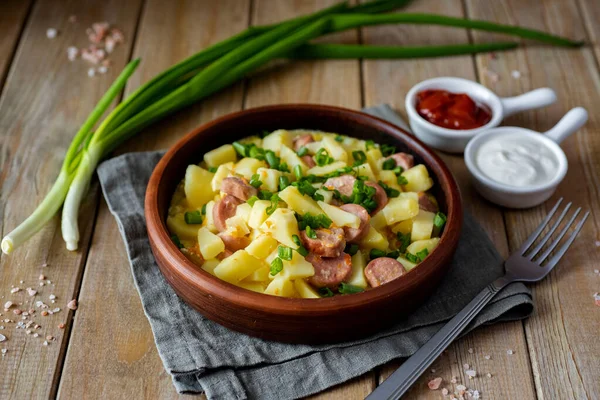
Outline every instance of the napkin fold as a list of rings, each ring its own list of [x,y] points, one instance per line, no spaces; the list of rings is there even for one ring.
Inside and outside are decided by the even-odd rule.
[[[111,212],[115,216],[126,247],[136,287],[140,295],[144,310],[152,328],[157,348],[166,370],[170,373],[178,392],[206,393],[208,399],[294,399],[315,393],[363,374],[393,359],[408,357],[416,351],[481,290],[492,281],[503,274],[503,261],[478,223],[466,212],[461,238],[451,268],[440,286],[427,302],[406,319],[398,321],[395,325],[370,337],[355,341],[324,345],[293,345],[257,339],[225,328],[207,319],[183,302],[168,284],[159,270],[151,251],[147,235],[143,208],[146,187],[153,169],[165,152],[127,153],[104,162],[97,168],[102,190]],[[533,312],[533,302],[529,291],[522,283],[514,283],[503,289],[469,326],[465,333],[481,325],[524,318]],[[387,104],[363,110],[400,126],[407,126]]]

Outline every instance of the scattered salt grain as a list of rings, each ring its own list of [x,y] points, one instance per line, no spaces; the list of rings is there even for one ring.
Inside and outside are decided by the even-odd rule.
[[[463,365],[464,370],[465,369],[466,370],[470,368],[470,365],[466,363]]]
[[[47,28],[46,34],[47,38],[52,39],[53,39],[57,36],[58,32],[57,30],[53,28],[49,28],[48,30]]]
[[[47,337],[46,335],[46,340],[49,341],[54,341],[55,339],[53,336],[49,335]]]
[[[469,376],[470,379],[473,379],[477,374],[475,370],[469,369],[471,370],[466,370],[465,372],[467,376]]]
[[[4,356],[8,351],[8,349],[4,348],[1,350],[2,355]]]
[[[4,307],[5,311],[6,311],[11,308],[14,304],[12,301],[7,301],[4,305]]]
[[[98,68],[98,72],[102,74],[105,74],[107,72],[108,68],[105,66],[101,66]]]
[[[436,369],[431,369],[431,373],[435,373],[436,371]]]
[[[63,329],[65,328],[65,324],[64,323],[60,323],[58,326],[59,329]]]
[[[0,335],[0,342],[3,342],[7,340],[7,337],[1,334]]]
[[[600,307],[600,295],[599,293],[595,293],[593,297],[594,297],[595,303],[595,305]]]
[[[483,357],[487,360],[490,360],[491,358],[491,356],[490,355],[486,355]]]
[[[512,72],[511,70],[511,74],[512,78],[516,79],[520,79],[521,75],[521,72],[517,70],[513,70]]]
[[[42,267],[46,267],[49,265],[47,264],[49,263],[45,262],[43,264],[42,262]]]
[[[57,307],[58,308],[54,308],[53,311],[52,309],[53,313],[57,313],[61,311],[61,309]]]
[[[25,282],[22,280],[20,280],[20,284],[23,284]]]
[[[41,280],[45,280],[46,279],[45,275],[41,274],[38,279]]]
[[[457,377],[452,377],[451,382],[452,384],[456,384],[457,382]]]
[[[50,300],[55,300],[56,298],[57,297],[53,294],[50,294],[49,297]]]
[[[596,247],[600,247],[600,241],[595,241],[595,245]]]
[[[469,348],[468,351],[468,353],[473,354],[473,352],[474,352],[472,348]]]
[[[38,333],[34,333],[33,335],[35,338],[39,337],[39,334]]]
[[[69,301],[67,305],[68,308],[72,310],[76,310],[78,306],[77,301],[78,300],[74,299],[70,301]]]
[[[489,379],[490,377],[491,379],[492,375],[491,373],[487,373],[486,375]]]
[[[467,390],[466,386],[465,386],[461,384],[460,384],[456,386],[456,388],[459,392],[463,392]]]
[[[20,288],[19,287],[15,287],[13,288],[12,288],[10,292],[14,294],[15,293],[19,292],[20,290]]]
[[[508,349],[510,350],[507,350],[507,354],[509,355],[513,355],[514,353],[512,349]]]
[[[71,46],[67,48],[67,54],[68,58],[70,61],[74,61],[76,59],[79,54],[79,49],[73,46]],[[39,278],[42,279],[46,279],[44,278]]]
[[[443,388],[442,390],[442,394],[445,396],[448,395],[449,392],[447,388]]]
[[[29,287],[26,289],[29,296],[35,296],[37,293],[37,291],[32,288]]]
[[[428,382],[428,386],[430,390],[437,390],[440,386],[442,382],[442,378],[440,377],[438,377]]]
[[[13,310],[13,313],[16,315],[21,315],[22,311],[23,310],[17,309]]]
[[[87,73],[89,77],[93,77],[95,76],[95,72],[94,68],[90,68]]]
[[[49,345],[48,341],[44,341],[43,344],[44,346],[48,346]]]
[[[600,274],[600,270],[598,269],[594,269],[594,273],[596,274]]]
[[[480,398],[480,394],[478,390],[474,390],[472,394],[473,399],[478,399]]]

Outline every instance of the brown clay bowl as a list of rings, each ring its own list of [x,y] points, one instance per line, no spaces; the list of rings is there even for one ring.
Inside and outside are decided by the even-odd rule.
[[[209,319],[234,330],[265,339],[294,343],[329,343],[355,339],[375,332],[408,315],[430,295],[444,277],[458,243],[462,220],[462,212],[460,195],[456,182],[445,164],[422,142],[396,126],[377,118],[357,111],[330,106],[299,104],[260,107],[230,114],[199,127],[184,137],[167,152],[156,167],[148,184],[145,202],[145,212],[150,243],[157,262],[164,276],[181,298]],[[440,204],[441,210],[447,214],[447,223],[438,246],[419,266],[399,279],[363,293],[319,299],[301,299],[283,298],[256,293],[234,286],[207,273],[188,260],[172,242],[165,223],[171,196],[189,164],[201,161],[204,153],[219,146],[265,130],[302,128],[328,131],[394,145],[414,155],[417,163],[425,163],[435,181],[434,192]]]

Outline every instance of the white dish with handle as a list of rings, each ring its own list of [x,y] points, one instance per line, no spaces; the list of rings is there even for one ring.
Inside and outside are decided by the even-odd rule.
[[[452,153],[462,153],[470,140],[478,134],[489,129],[497,126],[507,117],[519,112],[548,106],[556,101],[555,92],[549,88],[540,88],[515,97],[501,98],[484,86],[476,82],[465,79],[453,77],[439,77],[423,81],[411,88],[405,99],[405,105],[411,128],[414,134],[421,140],[433,148]],[[433,89],[444,90],[454,93],[465,93],[476,102],[488,108],[491,113],[491,119],[487,124],[475,129],[459,130],[449,129],[435,125],[419,115],[416,108],[417,96],[420,91]]]
[[[464,153],[465,163],[473,178],[474,186],[481,195],[492,202],[505,207],[518,209],[532,207],[540,204],[550,198],[567,173],[568,165],[566,156],[559,144],[579,129],[587,122],[588,114],[584,108],[578,107],[571,110],[552,128],[546,132],[540,133],[528,129],[517,127],[502,127],[490,129],[482,133],[469,142]],[[486,161],[481,152],[493,142],[512,144],[520,140],[526,140],[533,145],[530,154],[533,160],[539,154],[545,153],[550,155],[549,160],[552,164],[552,176],[546,177],[543,182],[531,184],[524,182],[517,184],[511,184],[502,181],[502,177],[497,172],[490,169],[486,170],[482,166]],[[504,155],[499,151],[500,157],[510,158],[511,154]]]

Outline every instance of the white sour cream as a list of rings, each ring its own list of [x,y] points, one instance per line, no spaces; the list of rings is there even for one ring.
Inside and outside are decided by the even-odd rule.
[[[476,155],[476,163],[481,172],[489,178],[499,183],[519,187],[528,187],[539,186],[549,182],[556,176],[559,168],[559,162],[553,152],[543,142],[530,137],[514,134],[512,135],[501,135],[488,141],[481,145]]]

